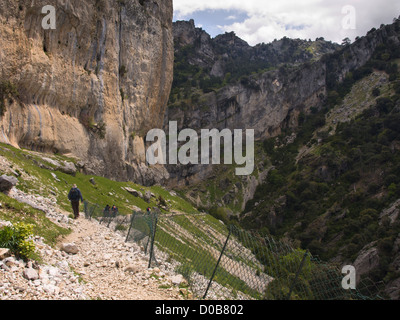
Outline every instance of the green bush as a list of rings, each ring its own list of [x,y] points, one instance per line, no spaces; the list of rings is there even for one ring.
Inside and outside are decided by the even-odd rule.
[[[16,256],[22,258],[26,260],[34,257],[35,251],[35,246],[32,240],[29,240],[29,238],[32,234],[33,229],[33,225],[27,224],[21,222],[16,224],[12,226],[6,226],[0,230],[0,247],[7,248],[11,250]]]
[[[0,117],[4,116],[4,115],[6,111],[6,100],[9,99],[18,97],[19,94],[17,88],[12,82],[8,81],[2,81],[0,84]]]
[[[229,219],[228,217],[226,208],[218,207],[214,207],[210,209],[209,213],[215,218],[222,221],[226,224],[229,224]]]

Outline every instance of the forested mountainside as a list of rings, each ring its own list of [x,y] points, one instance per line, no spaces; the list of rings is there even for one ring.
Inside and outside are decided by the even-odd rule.
[[[252,47],[232,32],[219,35],[213,38],[200,28],[196,28],[193,20],[188,21],[176,21],[173,26],[175,55],[175,69],[173,86],[169,104],[182,103],[187,97],[196,100],[197,94],[193,97],[191,93],[195,88],[199,90],[198,94],[206,93],[239,80],[246,83],[246,77],[254,73],[259,73],[286,64],[299,64],[320,58],[323,54],[335,51],[341,46],[334,43],[326,41],[322,38],[318,38],[314,41],[297,39],[290,39],[286,37],[268,44],[263,43]],[[185,91],[181,92],[182,87]]]
[[[174,80],[163,127],[168,130],[169,121],[177,121],[179,130],[186,128],[198,130],[206,128],[217,128],[221,130],[225,128],[253,128],[258,139],[275,135],[280,132],[282,123],[295,123],[298,112],[307,103],[318,104],[324,93],[325,72],[318,62],[324,53],[333,52],[341,46],[319,38],[315,41],[285,38],[269,44],[262,44],[252,47],[232,33],[227,33],[212,39],[204,30],[195,27],[193,20],[174,22],[173,27],[175,50]],[[258,161],[254,175],[241,180],[234,177],[211,179],[216,185],[211,185],[205,182],[215,175],[214,171],[221,172],[218,168],[211,166],[168,166],[169,178],[167,182],[170,187],[196,186],[194,192],[188,191],[187,195],[199,205],[210,208],[215,201],[221,201],[236,213],[244,209],[244,203],[252,197],[255,189],[267,172],[262,163]],[[207,199],[199,198],[197,194],[206,195]],[[236,190],[225,190],[229,185]],[[231,167],[223,171],[231,171]]]
[[[338,47],[322,41],[310,42],[284,39],[280,41],[290,43],[290,56],[295,60],[272,62],[270,66],[244,63],[252,60],[248,55],[240,66],[249,71],[223,69],[224,77],[213,76],[213,67],[206,72],[205,51],[211,57],[212,50],[194,50],[208,39],[204,32],[196,31],[202,35],[196,43],[178,47],[175,63],[175,85],[171,93],[168,119],[177,119],[181,126],[199,124],[221,128],[240,124],[250,129],[255,123],[260,149],[256,154],[258,186],[249,202],[242,199],[247,182],[214,170],[205,186],[195,179],[202,171],[198,169],[187,170],[181,187],[197,204],[210,208],[216,216],[252,229],[262,230],[280,238],[286,238],[296,245],[332,262],[351,264],[356,267],[358,277],[369,277],[377,284],[382,284],[382,291],[391,298],[398,299],[400,288],[400,222],[398,218],[400,201],[400,78],[398,66],[400,55],[400,23],[397,18],[393,24],[374,29],[353,43]],[[250,49],[232,34],[227,34],[211,40],[219,45],[229,38],[234,45],[230,51],[240,62],[238,51]],[[299,53],[308,42],[311,46],[319,43],[324,45],[320,56]],[[275,81],[281,85],[269,90],[268,99],[254,101],[254,96],[267,90]],[[284,116],[274,118],[274,124],[262,117],[262,110],[271,118],[273,111],[285,109]],[[198,113],[203,120],[207,118],[207,106],[216,117],[211,121],[193,121]],[[259,122],[254,122],[243,114],[246,109],[256,113]],[[237,215],[238,208],[233,204],[239,199],[245,202],[244,209]],[[233,105],[236,109],[221,119],[221,111]],[[223,60],[233,64],[236,59],[226,54]],[[206,88],[204,79],[213,84]],[[258,47],[273,48],[273,44]],[[175,39],[175,46],[183,41]],[[208,101],[216,101],[212,106]],[[228,100],[227,106],[221,103]]]
[[[400,52],[399,44],[388,42],[378,47],[372,59],[363,67],[347,74],[344,82],[331,88],[329,102],[320,110],[314,109],[310,115],[301,114],[297,130],[287,130],[278,137],[264,141],[264,147],[273,168],[264,183],[257,189],[254,199],[248,202],[240,221],[249,228],[265,227],[273,234],[295,240],[298,244],[324,259],[350,263],[359,266],[359,275],[367,275],[375,281],[385,280],[390,283],[387,288],[398,285],[400,263],[400,223],[398,219],[400,199],[400,85],[398,67]],[[294,135],[289,144],[286,137]],[[335,59],[333,54],[326,59]]]

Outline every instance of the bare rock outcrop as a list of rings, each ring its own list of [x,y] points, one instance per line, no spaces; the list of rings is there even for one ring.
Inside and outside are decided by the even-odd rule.
[[[8,83],[16,90],[4,100],[5,111],[0,120],[0,142],[39,151],[53,152],[75,156],[84,162],[84,169],[88,172],[115,178],[135,180],[142,184],[163,179],[166,175],[147,167],[145,174],[141,174],[145,147],[143,138],[151,128],[161,127],[172,81],[173,65],[172,0],[141,1],[137,0],[122,1],[100,0],[63,0],[51,1],[56,10],[56,30],[46,30],[42,28],[42,8],[50,3],[44,0],[30,1],[26,0],[18,1],[5,0],[0,3],[0,59],[1,63],[0,84]]]
[[[18,181],[15,177],[3,175],[0,178],[0,192],[8,193],[18,182]]]

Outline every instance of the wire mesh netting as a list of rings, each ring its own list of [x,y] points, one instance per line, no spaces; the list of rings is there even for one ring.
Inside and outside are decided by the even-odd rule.
[[[87,219],[95,219],[111,228],[124,234],[127,242],[136,242],[149,257],[149,267],[155,267],[162,264],[185,278],[187,284],[195,296],[202,299],[247,300],[253,299],[284,300],[288,299],[309,300],[339,300],[348,299],[359,300],[382,299],[376,294],[377,288],[373,283],[364,280],[357,283],[357,290],[345,290],[341,284],[344,276],[338,266],[322,262],[307,251],[293,248],[287,243],[276,240],[270,236],[244,230],[234,225],[227,226],[220,221],[207,214],[162,214],[157,210],[150,213],[134,212],[128,216],[113,214],[103,210],[96,205],[85,203],[85,215]]]

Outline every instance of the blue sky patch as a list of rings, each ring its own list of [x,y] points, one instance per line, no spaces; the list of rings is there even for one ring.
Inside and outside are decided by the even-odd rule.
[[[202,28],[213,37],[214,37],[225,32],[218,27],[219,26],[230,25],[236,22],[240,23],[245,21],[249,17],[247,13],[243,11],[235,10],[226,10],[220,9],[216,10],[208,9],[201,11],[197,11],[187,16],[180,16],[174,15],[174,21],[181,20],[185,20],[194,19],[196,27],[200,27]]]

